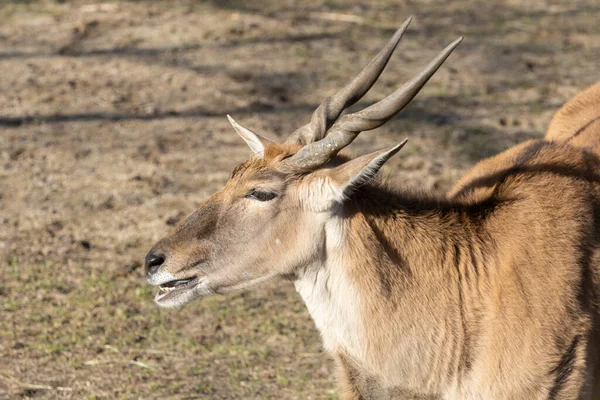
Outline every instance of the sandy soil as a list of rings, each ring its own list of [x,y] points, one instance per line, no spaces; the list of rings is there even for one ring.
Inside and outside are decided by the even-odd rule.
[[[302,302],[289,284],[275,282],[255,292],[197,302],[179,311],[159,310],[152,302],[153,290],[144,282],[142,260],[149,247],[223,184],[234,166],[249,156],[249,151],[226,122],[226,113],[266,136],[280,140],[307,120],[319,101],[354,76],[410,14],[416,18],[377,86],[357,105],[358,109],[386,95],[426,64],[443,46],[462,34],[466,39],[414,102],[385,128],[363,134],[350,148],[356,155],[389,146],[409,136],[411,142],[387,167],[404,185],[442,192],[477,160],[529,138],[541,137],[554,111],[573,94],[599,79],[600,29],[598,18],[600,7],[596,1],[477,2],[473,0],[444,1],[236,1],[177,1],[159,2],[3,1],[0,6],[0,361],[0,398],[201,398],[230,399],[245,398],[312,399],[335,398],[333,369]]]

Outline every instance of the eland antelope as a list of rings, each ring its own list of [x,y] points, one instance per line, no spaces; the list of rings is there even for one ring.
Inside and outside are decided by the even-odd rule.
[[[384,99],[360,111],[343,115],[343,111],[361,98],[377,80],[408,25],[409,19],[359,75],[340,91],[322,102],[309,123],[292,133],[284,143],[275,143],[228,119],[250,148],[254,156],[235,168],[228,182],[175,230],[154,246],[145,259],[148,283],[160,287],[155,300],[161,307],[179,307],[199,297],[247,290],[275,277],[293,282],[321,334],[324,346],[337,363],[341,397],[348,399],[600,399],[599,351],[600,223],[600,84],[573,99],[556,114],[545,139],[528,141],[474,166],[445,197],[412,193],[396,187],[378,176],[379,168],[407,142],[354,159],[340,153],[360,132],[375,129],[390,120],[409,103],[462,40],[455,40],[410,81]]]

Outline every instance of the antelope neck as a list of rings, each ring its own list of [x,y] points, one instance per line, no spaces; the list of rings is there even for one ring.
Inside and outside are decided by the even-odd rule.
[[[386,371],[398,371],[398,375],[386,385],[438,392],[456,383],[460,370],[466,368],[471,361],[466,353],[472,337],[466,316],[464,296],[469,296],[470,304],[479,304],[476,290],[465,283],[468,277],[474,277],[478,266],[475,258],[484,250],[463,209],[433,205],[409,209],[399,207],[393,212],[378,212],[390,203],[373,203],[378,206],[367,210],[358,201],[327,222],[323,260],[302,270],[294,283],[322,335],[325,349],[334,355],[338,353],[349,356],[355,364],[374,376],[386,376]],[[445,354],[443,365],[440,365],[440,354]]]

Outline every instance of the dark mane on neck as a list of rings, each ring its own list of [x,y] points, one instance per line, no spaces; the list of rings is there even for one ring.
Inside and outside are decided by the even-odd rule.
[[[431,194],[413,189],[404,190],[387,181],[376,181],[364,185],[357,189],[348,199],[349,211],[360,212],[368,217],[378,218],[394,217],[400,215],[419,217],[434,216],[442,217],[454,214],[470,215],[475,218],[487,217],[501,202],[493,198],[475,204],[447,198],[439,194]]]

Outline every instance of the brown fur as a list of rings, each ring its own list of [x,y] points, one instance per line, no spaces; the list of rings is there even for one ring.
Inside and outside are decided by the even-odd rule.
[[[208,279],[203,295],[246,289],[263,278],[279,276],[293,280],[322,334],[325,347],[337,361],[342,398],[355,399],[600,399],[600,348],[598,331],[600,296],[600,125],[595,120],[600,114],[600,84],[572,99],[557,113],[544,140],[531,140],[475,165],[444,198],[401,192],[383,183],[371,182],[353,190],[341,203],[332,176],[347,176],[358,167],[340,155],[324,168],[311,172],[294,173],[283,168],[281,161],[298,150],[299,146],[266,145],[263,159],[254,158],[237,168],[230,181],[178,230],[155,246],[153,251],[169,255],[164,269],[179,279],[193,275]],[[255,202],[245,199],[249,190],[267,187],[279,194],[272,202]],[[337,202],[327,203],[330,193],[337,193]],[[193,265],[185,274],[179,265]]]
[[[372,358],[364,369],[383,376],[392,363],[401,364],[406,358],[411,360],[405,373],[413,375],[419,370],[422,378],[406,391],[433,385],[430,392],[413,394],[419,396],[435,394],[438,388],[472,381],[471,385],[499,387],[485,398],[577,398],[586,377],[586,345],[592,337],[591,324],[595,317],[598,277],[598,254],[595,241],[600,223],[593,216],[598,214],[599,177],[587,167],[600,165],[600,161],[573,148],[553,145],[524,161],[523,165],[492,176],[494,184],[485,198],[478,186],[458,198],[447,201],[400,195],[378,187],[363,188],[355,201],[360,212],[353,213],[352,230],[359,237],[347,247],[355,259],[355,282],[370,301],[364,313],[369,316],[369,353]],[[409,342],[411,347],[401,354],[398,343]],[[455,398],[474,397],[468,391],[456,393]],[[376,265],[367,261],[378,260]]]
[[[536,259],[524,260],[523,264],[541,268],[556,265],[559,258],[562,265],[571,268],[573,274],[579,266],[578,274],[569,278],[551,275],[552,281],[543,289],[556,294],[558,285],[571,286],[578,296],[557,296],[562,306],[568,313],[588,321],[584,324],[581,336],[574,331],[570,335],[575,347],[583,346],[587,350],[572,359],[575,365],[578,361],[587,368],[587,376],[570,380],[566,373],[562,374],[559,367],[564,367],[564,362],[551,372],[557,377],[550,398],[579,398],[578,392],[584,398],[600,398],[600,372],[597,367],[600,354],[598,347],[598,315],[600,282],[599,219],[600,203],[600,166],[598,158],[600,154],[600,82],[576,95],[556,113],[549,126],[546,137],[542,140],[527,141],[496,156],[482,161],[460,179],[448,194],[449,199],[456,199],[475,204],[498,198],[504,193],[517,197],[522,227],[520,232],[514,232],[516,236],[515,245],[505,247],[515,256],[523,253],[524,243],[532,240],[536,225],[547,230],[547,241],[541,241],[535,249]],[[522,200],[528,196],[541,196],[526,209]],[[539,217],[543,207],[547,207],[549,212],[544,223],[540,223]],[[573,326],[567,324],[559,326],[562,333]],[[510,232],[498,233],[498,237],[513,235],[512,228]],[[540,254],[551,255],[545,264]],[[513,186],[519,181],[527,182],[527,186]],[[568,262],[561,257],[570,257],[575,259]],[[569,383],[573,387],[570,394],[568,389]],[[536,218],[522,218],[529,215]],[[549,308],[556,313],[556,308]]]
[[[592,86],[581,92],[572,99],[557,112],[550,123],[545,139],[549,141],[566,142],[576,147],[586,148],[591,151],[597,152],[600,145],[600,137],[597,132],[600,132],[600,95],[600,81]]]

